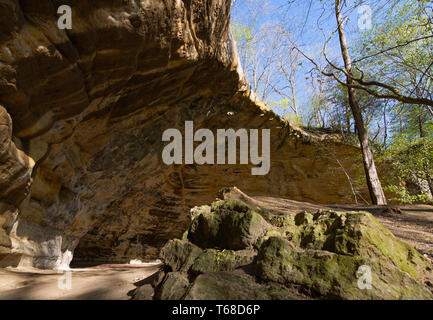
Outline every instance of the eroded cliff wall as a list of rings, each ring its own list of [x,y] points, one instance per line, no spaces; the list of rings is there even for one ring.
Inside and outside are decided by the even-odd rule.
[[[168,239],[181,235],[189,223],[188,214],[190,207],[212,201],[220,188],[235,185],[247,193],[283,196],[294,199],[322,203],[346,202],[351,200],[349,183],[336,158],[349,173],[353,173],[352,162],[357,150],[327,136],[309,134],[292,127],[252,97],[239,65],[235,46],[230,33],[230,0],[74,0],[0,0],[0,86],[0,193],[0,266],[32,266],[46,268],[57,268],[69,265],[73,255],[75,264],[118,262],[154,257]],[[176,127],[182,131],[186,120],[193,120],[195,129],[271,128],[271,170],[267,176],[252,176],[250,165],[164,165],[161,156],[164,145],[161,139],[164,130]],[[72,6],[72,30],[59,30],[57,8],[65,4]]]

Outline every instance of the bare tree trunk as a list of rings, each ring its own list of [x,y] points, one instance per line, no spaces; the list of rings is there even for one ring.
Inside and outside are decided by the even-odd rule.
[[[425,137],[423,125],[422,116],[422,110],[423,110],[422,106],[420,106],[420,110],[419,110],[417,118],[420,135],[420,139],[421,138]]]
[[[387,141],[388,129],[387,125],[386,110],[386,106],[387,106],[385,103],[384,108],[384,119],[383,117],[384,123],[384,139],[383,144],[386,145]]]
[[[426,106],[427,109],[432,116],[433,116],[433,110],[430,106]]]
[[[290,82],[292,98],[292,102],[293,106],[292,108],[294,112],[296,117],[298,117],[298,110],[296,102],[295,89],[295,85],[294,80],[292,75],[289,82]]]
[[[376,205],[386,205],[387,203],[377,172],[374,161],[372,152],[369,144],[368,133],[365,127],[363,118],[356,91],[353,87],[347,87],[348,93],[349,104],[355,121],[355,125],[362,151],[364,169],[365,171],[367,183],[372,203]],[[341,51],[346,70],[351,76],[352,72],[352,62],[348,50],[346,37],[343,25],[343,18],[341,12],[341,0],[336,0],[335,5],[336,18],[337,20]],[[347,84],[352,86],[353,80],[349,77],[347,77]]]

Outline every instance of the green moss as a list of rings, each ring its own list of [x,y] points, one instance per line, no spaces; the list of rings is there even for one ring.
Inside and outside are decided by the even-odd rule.
[[[200,206],[192,208],[190,212],[191,220],[192,221],[198,217],[199,215],[204,214],[209,214],[211,211],[211,207],[206,205],[202,206]]]
[[[223,248],[238,250],[244,249],[253,246],[257,241],[271,226],[257,213],[253,211],[248,211],[229,215],[224,218],[220,237]]]
[[[224,250],[220,251],[213,249],[207,249],[197,258],[191,268],[194,273],[219,272],[224,271],[230,271],[242,266],[252,263],[254,256],[251,252],[238,252],[230,250]]]
[[[302,232],[300,245],[304,248],[315,249],[319,250],[322,249],[327,240],[328,236],[329,223],[329,219],[317,221],[306,226]]]
[[[313,214],[313,220],[315,221],[320,220],[324,218],[328,218],[335,219],[345,214],[342,212],[338,212],[327,210],[319,210]]]
[[[188,239],[199,246],[203,248],[218,246],[218,238],[221,227],[222,217],[219,215],[209,210],[202,210],[194,213],[192,222],[190,228],[188,232]]]
[[[311,224],[313,221],[313,216],[311,213],[305,212],[301,212],[295,216],[295,224],[299,226],[300,225],[307,224]]]
[[[186,230],[183,234],[181,239],[184,240],[188,240],[188,230]]]
[[[417,281],[430,267],[429,262],[417,251],[412,247],[396,238],[373,217],[368,213],[361,213],[358,219],[358,223],[362,236],[356,251],[361,254],[369,248],[373,248],[378,251],[386,258],[392,261],[395,266],[401,270],[406,272],[412,276]]]
[[[302,250],[295,248],[287,239],[272,237],[267,240],[260,248],[257,259],[256,272],[259,277],[264,280],[277,282],[285,285],[296,284],[311,289],[321,296],[330,298],[337,297],[348,299],[399,299],[403,297],[407,299],[432,299],[433,295],[423,286],[418,283],[406,273],[400,270],[393,265],[383,260],[378,261],[369,257],[342,255],[320,250]],[[357,271],[362,264],[370,267],[372,271],[372,290],[362,290],[357,286],[358,280]]]
[[[272,215],[269,219],[268,221],[274,226],[279,227],[294,226],[295,224],[295,218],[293,215],[289,215],[281,216]]]
[[[267,211],[263,210],[259,208],[254,208],[254,210],[252,211],[254,211],[261,215],[267,222],[271,223],[271,219],[275,216]]]
[[[160,254],[161,259],[166,265],[170,267],[172,271],[187,271],[194,262],[195,260],[202,252],[200,248],[189,242],[184,240],[174,239],[176,240],[171,240],[161,249]]]
[[[260,284],[254,281],[254,278],[247,275],[241,275],[222,272],[217,273],[208,273],[198,276],[189,290],[185,298],[187,300],[193,299],[208,300],[260,300],[283,299],[291,299],[297,296],[291,292],[286,288],[277,284]]]
[[[284,237],[284,235],[278,230],[272,229],[270,230],[269,230],[261,237],[257,240],[256,245],[255,243],[256,248],[260,248],[263,243],[271,237]]]
[[[245,212],[249,211],[254,209],[254,208],[243,202],[238,200],[220,200],[222,201],[217,201],[212,203],[211,206],[211,211],[216,212],[224,210],[228,211]]]
[[[270,226],[267,223],[262,216],[245,203],[235,200],[228,201],[217,201],[211,204],[210,210],[201,207],[193,210],[192,216],[193,220],[188,234],[188,239],[202,248],[218,247],[227,249],[238,250],[253,246],[260,236],[262,236]]]

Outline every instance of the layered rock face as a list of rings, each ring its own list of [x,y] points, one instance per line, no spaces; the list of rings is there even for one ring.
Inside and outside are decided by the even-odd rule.
[[[271,213],[231,197],[232,192],[228,192],[218,201],[191,210],[192,225],[182,238],[169,241],[160,252],[164,265],[152,283],[155,290],[154,298],[166,300],[191,299],[219,300],[270,299],[274,300],[289,299],[433,299],[433,265],[412,247],[396,238],[368,212],[343,212],[331,211],[301,212],[297,214]],[[134,298],[139,300],[146,286],[135,289]],[[240,191],[232,194],[243,195]]]
[[[244,79],[230,31],[230,0],[103,0],[87,1],[3,0],[0,4],[0,103],[0,135],[2,142],[0,154],[0,266],[32,266],[44,268],[56,268],[69,265],[73,256],[75,265],[117,262],[156,257],[160,249],[168,239],[181,235],[190,222],[187,214],[191,207],[210,202],[221,187],[236,185],[248,193],[284,196],[300,200],[322,203],[338,203],[350,201],[349,184],[341,166],[354,176],[352,165],[357,150],[341,143],[329,136],[309,134],[292,127],[254,99]],[[186,120],[194,121],[195,129],[266,128],[271,130],[271,169],[267,176],[251,176],[251,165],[164,165],[161,156],[165,144],[161,140],[164,130],[171,128],[183,130]],[[59,30],[57,8],[66,4],[72,7],[72,30]]]

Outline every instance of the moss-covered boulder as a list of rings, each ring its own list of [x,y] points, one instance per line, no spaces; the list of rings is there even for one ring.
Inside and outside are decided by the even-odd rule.
[[[188,241],[175,239],[170,241],[160,250],[160,257],[163,262],[166,266],[170,267],[172,271],[187,271],[191,266],[195,260],[202,252],[200,248]]]
[[[290,242],[305,249],[324,250],[343,255],[375,258],[376,259],[395,266],[400,270],[407,273],[416,280],[423,282],[432,282],[432,268],[431,263],[416,250],[408,244],[398,239],[388,230],[384,227],[368,212],[345,212],[319,211],[314,214],[312,221],[303,223],[298,226],[300,234],[299,242]]]
[[[183,298],[186,293],[188,289],[190,284],[186,274],[179,272],[169,272],[165,277],[160,285],[157,289],[155,295],[155,299],[160,300],[179,300]]]
[[[431,263],[414,248],[408,244],[398,239],[388,230],[379,223],[370,213],[363,212],[341,215],[336,222],[335,238],[330,243],[336,253],[352,255],[367,256],[376,256],[388,261],[394,265],[400,270],[407,273],[416,280],[423,282],[429,281],[433,279],[431,275],[432,267]]]
[[[257,274],[262,280],[276,282],[286,285],[297,284],[316,293],[323,298],[350,299],[433,299],[432,293],[408,274],[380,257],[373,257],[353,255],[344,255],[322,250],[303,249],[293,246],[287,239],[272,237],[263,243],[258,254],[256,268]],[[371,272],[371,288],[359,286],[360,272],[365,265]]]
[[[192,242],[203,248],[208,248],[216,246],[218,242],[218,237],[220,233],[222,217],[218,214],[211,210],[211,206],[202,206],[200,207],[196,207],[191,210],[191,225],[187,233],[187,238]]]
[[[188,232],[188,239],[202,248],[209,248],[214,247],[233,250],[241,250],[247,248],[252,247],[257,241],[272,226],[261,216],[260,210],[251,207],[240,201],[234,200],[228,201],[219,201],[215,202],[209,207],[204,206],[196,208],[192,210],[192,221],[191,226]]]
[[[295,220],[296,225],[308,224],[312,223],[313,219],[313,215],[310,213],[306,212],[302,212],[296,215],[294,220]]]

